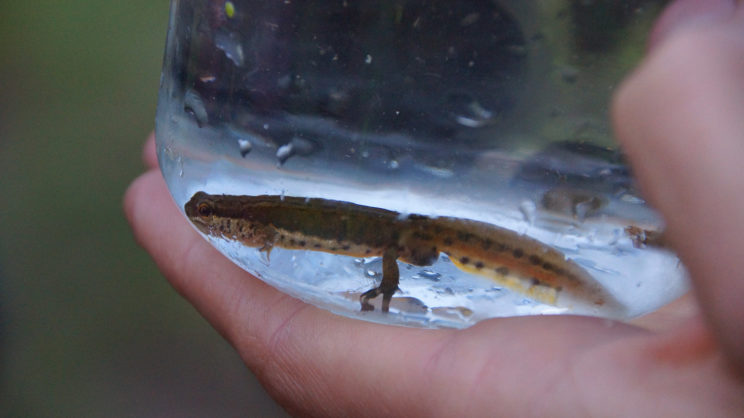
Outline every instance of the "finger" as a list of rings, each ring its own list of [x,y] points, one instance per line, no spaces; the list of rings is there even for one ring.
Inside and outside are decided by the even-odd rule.
[[[191,228],[172,201],[158,172],[153,169],[132,184],[125,197],[125,211],[139,242],[151,254],[166,277],[237,349],[247,364],[277,400],[294,413],[312,415],[382,414],[403,411],[411,415],[460,414],[466,411],[487,414],[495,410],[516,412],[543,402],[553,408],[573,408],[575,399],[546,396],[533,379],[537,375],[553,381],[561,380],[566,360],[575,361],[576,353],[639,331],[630,327],[588,318],[554,317],[487,321],[464,331],[433,331],[378,325],[339,317],[282,294],[241,270],[216,251]],[[453,396],[461,391],[468,396]]]
[[[649,38],[649,45],[650,49],[655,48],[661,41],[669,36],[673,31],[697,25],[702,26],[710,25],[730,18],[736,6],[736,0],[675,0],[664,11],[656,23]]]
[[[154,168],[158,166],[156,151],[155,133],[151,132],[148,136],[144,146],[143,151],[142,157],[145,164],[147,168]]]
[[[627,153],[647,197],[662,213],[667,224],[667,235],[691,274],[698,299],[722,347],[744,373],[744,275],[744,163],[744,31],[744,20],[739,16],[729,18],[728,23],[710,27],[696,27],[677,31],[661,44],[621,89],[616,98],[613,115],[616,132]]]

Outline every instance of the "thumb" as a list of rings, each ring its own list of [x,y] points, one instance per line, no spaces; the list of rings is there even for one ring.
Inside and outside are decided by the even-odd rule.
[[[714,1],[681,0],[673,4],[657,27],[657,43],[646,60],[618,91],[613,108],[613,122],[618,140],[622,143],[647,198],[663,215],[667,224],[666,234],[690,272],[697,297],[720,346],[744,375],[744,277],[744,142],[744,12],[744,3],[718,0]],[[707,10],[708,18],[682,13],[684,5],[691,7],[703,3],[716,8]],[[674,25],[663,21],[675,17]]]

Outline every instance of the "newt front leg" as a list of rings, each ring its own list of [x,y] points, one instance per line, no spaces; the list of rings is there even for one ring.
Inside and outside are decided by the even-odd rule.
[[[389,307],[393,294],[398,290],[399,278],[399,271],[397,263],[398,253],[397,248],[391,247],[386,250],[383,254],[383,260],[382,279],[379,286],[363,293],[360,297],[362,311],[374,311],[374,306],[368,301],[381,294],[383,295],[382,312],[388,313]]]

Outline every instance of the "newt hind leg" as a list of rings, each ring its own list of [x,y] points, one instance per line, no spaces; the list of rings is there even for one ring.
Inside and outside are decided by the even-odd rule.
[[[383,276],[379,286],[363,293],[360,297],[362,311],[374,311],[374,306],[368,301],[381,294],[383,295],[382,308],[382,312],[388,313],[389,307],[393,294],[398,290],[399,278],[399,269],[396,261],[398,256],[397,249],[393,248],[389,248],[383,254]]]

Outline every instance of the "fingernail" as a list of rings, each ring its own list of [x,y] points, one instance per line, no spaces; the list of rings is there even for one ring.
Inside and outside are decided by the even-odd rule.
[[[661,15],[654,26],[649,38],[649,50],[653,49],[672,33],[680,28],[698,25],[707,25],[723,19],[732,15],[736,7],[737,0],[677,0],[669,4]]]

